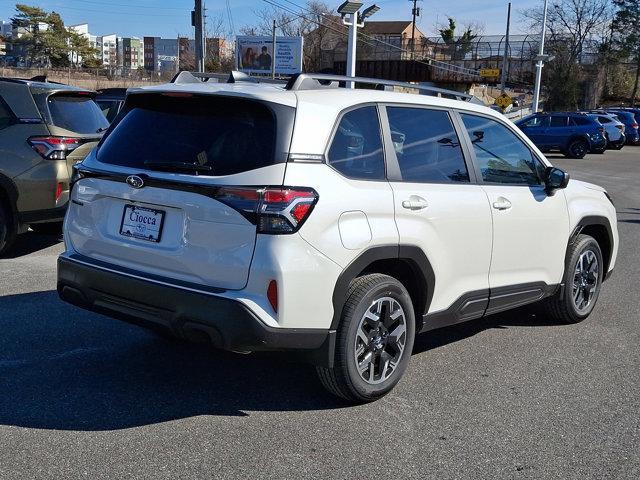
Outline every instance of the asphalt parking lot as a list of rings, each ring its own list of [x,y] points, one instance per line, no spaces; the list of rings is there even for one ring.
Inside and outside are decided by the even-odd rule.
[[[28,233],[12,256],[0,262],[0,478],[371,478],[638,479],[640,470],[640,146],[577,160],[551,159],[575,178],[606,186],[618,208],[621,245],[615,274],[605,285],[594,314],[582,324],[561,327],[522,310],[423,335],[417,340],[413,358],[404,380],[391,394],[374,404],[352,407],[333,398],[317,383],[313,367],[297,364],[278,354],[236,355],[171,342],[142,330],[62,303],[55,292],[55,261],[62,248],[59,238]]]

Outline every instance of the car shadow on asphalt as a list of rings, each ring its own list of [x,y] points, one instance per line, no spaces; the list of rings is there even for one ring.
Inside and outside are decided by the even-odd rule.
[[[179,343],[161,338],[143,329],[75,308],[60,301],[55,290],[0,297],[0,424],[31,428],[85,431],[117,430],[202,415],[245,416],[254,411],[298,411],[343,408],[349,406],[326,392],[317,381],[313,367],[294,361],[285,353],[259,353],[244,355],[223,352],[192,344]],[[513,325],[546,325],[546,323],[516,312],[428,333],[418,337],[414,354],[461,340],[489,328],[503,328]]]
[[[344,403],[324,391],[317,381],[313,367],[292,361],[290,356],[278,353],[232,354],[193,344],[182,343],[161,338],[146,330],[79,309],[63,303],[54,291],[0,297],[0,424],[33,428],[88,431],[121,429],[202,415],[245,416],[251,411],[282,411],[315,410],[345,407]]]
[[[48,248],[62,242],[62,236],[60,235],[39,234],[34,232],[28,232],[17,236],[15,243],[2,258],[7,259],[13,259],[28,255]]]
[[[481,318],[423,333],[417,336],[415,342],[413,350],[414,355],[460,341],[490,329],[506,329],[510,327],[557,327],[561,325],[530,307],[523,307]]]

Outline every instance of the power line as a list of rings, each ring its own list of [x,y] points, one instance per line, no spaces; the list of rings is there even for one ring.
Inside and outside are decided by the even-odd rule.
[[[137,16],[143,16],[147,17],[151,16],[156,17],[170,17],[174,18],[177,16],[174,14],[156,14],[152,13],[132,12],[117,11],[105,10],[98,10],[88,9],[73,7],[61,6],[63,7],[57,7],[51,11],[57,12],[67,10],[72,10],[76,11],[97,13],[104,14],[114,14],[124,16],[134,15]],[[185,10],[186,13],[189,10]]]
[[[138,8],[156,10],[172,10],[183,11],[188,10],[188,7],[166,7],[151,5],[137,5],[134,3],[128,4],[120,3],[104,2],[89,0],[73,0],[85,4],[91,4],[110,7],[113,6],[119,6],[131,8]]]

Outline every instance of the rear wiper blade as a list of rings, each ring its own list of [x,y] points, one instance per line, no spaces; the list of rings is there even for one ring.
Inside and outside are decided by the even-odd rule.
[[[213,171],[213,167],[208,165],[201,165],[192,163],[184,162],[166,162],[148,161],[144,163],[144,166],[151,169],[166,170],[182,171],[201,172],[209,172]]]

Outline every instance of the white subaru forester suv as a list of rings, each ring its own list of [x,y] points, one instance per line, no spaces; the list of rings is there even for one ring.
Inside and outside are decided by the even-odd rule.
[[[368,89],[343,89],[345,78],[302,74],[285,85],[256,84],[233,73],[228,83],[218,83],[184,72],[170,84],[129,90],[125,106],[95,150],[76,169],[64,231],[66,250],[58,260],[58,293],[65,301],[113,317],[233,351],[289,350],[316,365],[322,384],[335,394],[355,402],[373,401],[390,391],[406,371],[416,334],[536,302],[549,318],[565,323],[581,321],[593,311],[602,283],[614,269],[618,244],[615,209],[606,191],[597,186],[572,180],[546,158],[513,124],[491,109],[461,100],[389,91],[394,82],[358,78]]]

